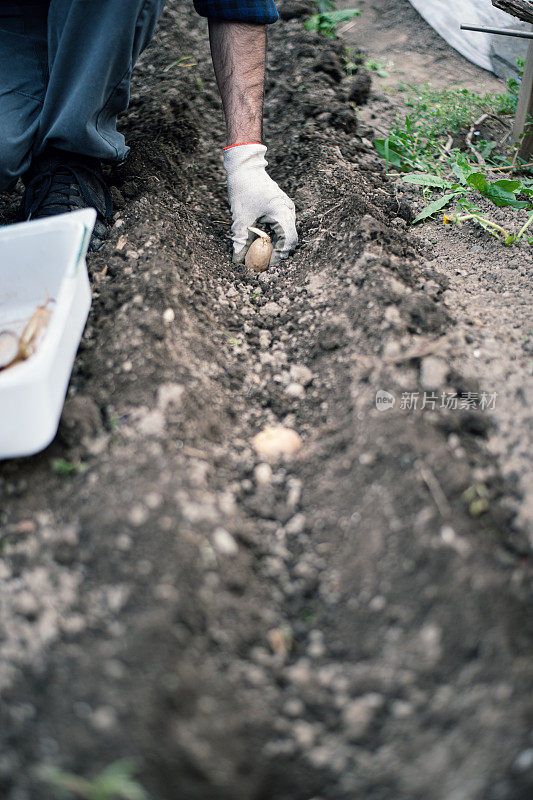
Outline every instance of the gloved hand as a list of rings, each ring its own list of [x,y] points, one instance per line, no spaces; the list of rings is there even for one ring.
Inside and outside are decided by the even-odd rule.
[[[249,247],[255,236],[248,231],[249,226],[259,226],[268,223],[274,231],[273,242],[274,247],[270,261],[272,265],[287,257],[298,241],[295,224],[295,207],[292,201],[269,176],[266,171],[267,162],[265,158],[266,146],[256,143],[229,146],[224,149],[224,167],[227,173],[228,193],[233,220],[232,233],[234,254],[233,262],[242,263]]]

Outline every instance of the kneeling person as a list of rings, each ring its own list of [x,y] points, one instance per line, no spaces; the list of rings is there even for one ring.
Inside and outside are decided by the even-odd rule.
[[[116,127],[117,115],[128,107],[132,70],[141,52],[149,44],[165,0],[34,0],[16,3],[0,0],[0,191],[10,190],[20,176],[26,186],[19,211],[19,220],[35,219],[86,207],[96,208],[97,220],[91,245],[94,250],[101,247],[112,212],[111,196],[101,171],[101,162],[121,163],[130,151]],[[208,18],[212,58],[226,118],[227,140],[224,156],[233,221],[232,234],[235,261],[243,261],[247,249],[248,227],[257,223],[271,224],[276,234],[272,264],[287,256],[297,241],[293,203],[266,172],[265,146],[261,143],[266,40],[266,26],[278,18],[273,0],[194,0],[197,12]]]

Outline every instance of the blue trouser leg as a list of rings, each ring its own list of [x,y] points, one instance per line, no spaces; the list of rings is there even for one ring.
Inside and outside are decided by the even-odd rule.
[[[35,153],[40,153],[46,144],[97,158],[121,161],[128,152],[123,136],[116,131],[116,116],[128,106],[131,73],[137,58],[150,41],[158,18],[164,6],[164,0],[51,0],[48,22],[49,81],[39,124]]]
[[[11,19],[3,25],[2,14],[10,13],[16,4],[0,0],[0,191],[7,188],[28,168],[32,155],[38,155],[48,146],[107,160],[121,161],[128,152],[123,136],[116,131],[116,115],[127,108],[132,69],[139,55],[149,42],[166,0],[41,0],[40,5],[48,29],[41,32],[34,13],[29,18],[27,4],[19,3],[20,31]]]
[[[31,15],[31,24],[14,5],[0,2],[0,192],[15,184],[17,178],[28,169],[31,159],[31,151],[37,135],[39,120],[47,83],[47,50],[45,38],[46,20],[46,9],[39,15],[40,8],[34,6],[26,8]]]

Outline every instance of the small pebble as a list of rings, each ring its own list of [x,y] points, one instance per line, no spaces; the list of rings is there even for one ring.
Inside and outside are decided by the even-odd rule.
[[[149,517],[148,510],[143,506],[139,504],[135,504],[130,510],[128,515],[128,519],[131,524],[137,527],[142,525],[146,523]]]
[[[293,382],[289,383],[285,390],[286,395],[291,398],[297,399],[301,399],[305,397],[305,391],[304,387],[300,384]]]
[[[157,492],[153,491],[145,495],[144,501],[147,507],[154,510],[160,507],[163,502],[163,496]]]
[[[298,698],[291,698],[284,704],[283,710],[286,716],[295,717],[301,717],[305,710],[305,707],[302,701]]]
[[[293,381],[300,384],[304,387],[308,386],[313,380],[313,374],[311,370],[307,367],[303,365],[292,365],[290,368],[290,376]]]
[[[306,522],[305,515],[301,513],[297,513],[289,520],[285,527],[285,531],[288,535],[292,536],[297,535],[303,532],[305,528]]]
[[[213,544],[217,551],[223,555],[230,556],[235,556],[238,551],[238,546],[234,538],[228,531],[223,528],[217,528],[213,534]]]
[[[271,466],[267,463],[261,463],[254,468],[254,479],[257,485],[262,486],[269,486],[272,482],[272,470]]]
[[[370,600],[369,604],[369,608],[373,611],[379,612],[383,610],[386,606],[386,599],[380,595],[376,595]]]
[[[279,304],[273,301],[269,301],[261,309],[261,314],[265,316],[272,317],[278,316],[281,312],[281,308]]]
[[[410,702],[402,700],[396,700],[392,705],[391,711],[393,716],[398,719],[404,719],[412,715],[413,711],[413,706]]]
[[[533,768],[533,748],[528,748],[520,753],[513,765],[514,770],[521,772],[526,772]]]
[[[185,390],[183,384],[168,382],[163,384],[158,388],[157,395],[157,405],[159,409],[164,412],[167,410],[168,406],[174,405],[178,405],[181,401]]]
[[[316,732],[315,727],[311,724],[302,720],[295,723],[293,731],[294,731],[294,737],[299,746],[303,749],[308,749],[313,745],[316,739]]]
[[[377,713],[382,707],[384,703],[384,698],[380,695],[376,693],[369,693],[351,702],[343,709],[343,721],[348,737],[352,741],[358,741],[364,736],[374,719]]]
[[[289,428],[279,427],[272,427],[262,431],[255,436],[252,443],[255,450],[259,455],[268,457],[291,456],[295,455],[301,448],[303,444],[301,438],[297,432]]]
[[[15,605],[17,612],[28,619],[32,619],[36,618],[39,612],[39,605],[36,599],[32,593],[27,591],[23,591],[17,596]]]
[[[94,729],[100,732],[106,732],[112,729],[115,725],[117,721],[116,711],[111,706],[101,706],[94,711],[90,717],[90,721]]]
[[[439,389],[445,384],[449,369],[447,363],[442,359],[435,356],[428,356],[422,360],[420,371],[420,381],[422,388],[429,391]]]

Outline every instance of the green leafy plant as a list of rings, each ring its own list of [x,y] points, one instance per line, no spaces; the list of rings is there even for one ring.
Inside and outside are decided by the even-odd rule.
[[[496,141],[486,141],[475,129],[476,122],[485,117],[507,129],[510,121],[506,117],[512,114],[516,105],[516,88],[519,84],[515,79],[511,79],[507,93],[499,96],[491,93],[481,94],[460,88],[435,89],[427,84],[417,87],[401,83],[399,89],[406,92],[406,104],[410,112],[397,118],[386,139],[377,139],[375,143],[378,152],[400,171],[415,169],[432,171],[442,175],[446,169],[446,163],[453,153],[468,149],[477,160],[485,160],[495,166],[509,164],[508,157],[499,155]]]
[[[387,70],[387,65],[386,63],[376,59],[369,58],[364,61],[364,67],[368,70],[376,72],[377,75],[382,78],[386,78],[390,75]]]
[[[314,31],[331,38],[335,38],[337,34],[336,30],[338,24],[348,21],[362,13],[357,9],[351,9],[337,10],[333,0],[317,0],[318,13],[314,14],[304,23],[304,27],[309,31]]]
[[[496,142],[483,139],[476,127],[482,119],[497,118],[494,108],[505,114],[510,111],[518,80],[509,82],[507,95],[480,95],[464,89],[435,90],[429,87],[406,87],[411,92],[406,103],[412,110],[401,123],[399,118],[386,138],[373,140],[376,150],[392,169],[403,174],[402,181],[419,186],[425,198],[429,201],[412,222],[421,223],[454,203],[456,207],[454,213],[445,215],[444,223],[460,226],[468,221],[474,222],[507,245],[521,241],[533,221],[533,181],[529,178],[519,179],[512,177],[512,173],[520,168],[525,171],[531,166],[519,161],[515,150],[503,154]],[[508,230],[490,218],[476,205],[484,198],[497,207],[527,211],[527,219],[520,221],[516,231]],[[509,174],[503,178],[493,174],[503,171]],[[504,127],[509,127],[507,120],[501,120]]]
[[[119,430],[121,422],[120,416],[114,411],[109,411],[107,417],[107,426],[111,432],[115,432]]]
[[[469,220],[476,222],[495,237],[502,240],[504,244],[509,245],[521,239],[533,221],[533,189],[528,181],[501,179],[489,181],[486,175],[468,161],[464,156],[458,155],[451,165],[452,173],[459,181],[447,180],[438,175],[409,173],[401,177],[404,182],[432,189],[439,189],[445,191],[442,195],[428,204],[412,222],[416,223],[425,220],[447,206],[453,201],[457,202],[458,212],[444,217],[445,224],[461,224]],[[516,234],[510,232],[497,223],[487,218],[474,203],[476,194],[480,194],[498,207],[509,207],[528,210],[528,218]],[[520,200],[519,196],[527,199]]]
[[[112,763],[97,776],[90,780],[74,774],[51,767],[42,768],[41,775],[42,779],[49,784],[56,797],[60,800],[64,798],[81,798],[81,800],[148,800],[148,796],[143,788],[133,777],[137,768],[135,761],[125,758]]]
[[[313,625],[316,620],[316,614],[312,609],[308,608],[304,608],[300,611],[299,616],[302,621],[303,622],[308,625]]]
[[[467,506],[471,516],[478,517],[489,509],[490,505],[488,487],[482,483],[476,483],[464,491],[462,495],[462,499]]]
[[[61,458],[52,460],[52,470],[62,477],[69,478],[77,474],[83,474],[88,468],[86,464],[80,461],[70,462]]]
[[[465,88],[452,88],[436,89],[427,84],[417,87],[407,84],[407,92],[406,105],[413,110],[413,117],[421,121],[428,138],[457,133],[469,128],[473,121],[485,112],[493,110],[495,105],[494,95],[490,93],[482,95]]]
[[[497,104],[496,109],[497,113],[515,114],[516,110],[525,63],[524,58],[518,58],[516,63],[518,71],[518,77],[511,77],[507,83],[507,92],[495,95]]]

